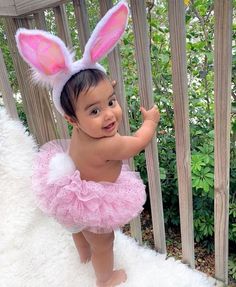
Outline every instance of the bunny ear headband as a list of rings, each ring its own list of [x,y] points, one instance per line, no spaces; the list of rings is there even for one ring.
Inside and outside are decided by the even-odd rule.
[[[42,30],[30,30],[22,28],[18,29],[16,35],[16,41],[19,52],[22,57],[31,67],[33,71],[33,76],[34,80],[45,85],[50,85],[53,89],[53,101],[56,108],[62,115],[65,115],[60,103],[60,96],[64,86],[71,76],[85,69],[97,69],[106,72],[104,68],[99,64],[97,62],[106,56],[116,45],[122,36],[127,26],[129,10],[126,1],[120,1],[119,3],[109,10],[97,25],[86,45],[82,59],[73,62],[73,55],[68,49],[60,38]]]

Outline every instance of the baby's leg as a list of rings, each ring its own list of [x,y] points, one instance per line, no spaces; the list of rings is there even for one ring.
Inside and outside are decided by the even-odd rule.
[[[73,233],[72,236],[80,257],[81,263],[86,263],[90,261],[91,257],[91,251],[89,243],[87,241],[84,236],[82,232],[78,232],[80,233]]]
[[[97,234],[86,231],[83,231],[84,236],[89,243],[91,247],[92,255],[92,262],[95,272],[97,280],[97,287],[111,287],[116,286],[127,280],[126,279],[127,277],[124,270],[113,270],[114,261],[113,246],[114,237],[114,233],[101,234]]]

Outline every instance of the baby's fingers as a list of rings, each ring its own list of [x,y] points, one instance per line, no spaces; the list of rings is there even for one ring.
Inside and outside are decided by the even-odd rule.
[[[141,105],[140,110],[143,116],[147,113],[147,110],[143,107]]]
[[[158,109],[157,105],[155,105],[150,109],[146,110],[144,107],[140,107],[140,110],[142,114],[147,114],[145,113],[151,112],[158,111]]]

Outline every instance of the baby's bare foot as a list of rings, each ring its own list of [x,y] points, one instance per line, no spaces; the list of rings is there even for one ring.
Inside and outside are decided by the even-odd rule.
[[[90,261],[91,259],[91,251],[90,247],[82,247],[82,248],[80,247],[78,251],[79,251],[79,254],[81,263],[85,264],[86,263]]]
[[[125,271],[122,269],[118,270],[113,271],[111,278],[106,282],[101,283],[97,282],[97,287],[113,287],[118,285],[126,281],[127,280],[127,276]]]

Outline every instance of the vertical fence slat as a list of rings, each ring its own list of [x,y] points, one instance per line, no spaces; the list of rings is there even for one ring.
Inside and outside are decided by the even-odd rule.
[[[52,139],[56,139],[56,127],[54,122],[48,95],[46,92],[32,84],[29,75],[29,67],[22,59],[17,51],[15,39],[15,35],[17,28],[21,27],[32,28],[32,19],[30,20],[27,18],[5,18],[5,25],[7,38],[13,61],[20,89],[29,128],[29,129],[36,139],[40,145]]]
[[[53,9],[55,15],[56,27],[58,32],[58,36],[65,42],[68,47],[72,48],[72,42],[68,24],[67,14],[66,13],[65,4],[62,4],[54,8]]]
[[[147,30],[146,9],[144,0],[137,1],[131,0],[131,9],[135,39],[135,50],[139,81],[139,87],[142,105],[146,108],[152,107],[154,103],[152,93],[152,81],[150,57],[149,46],[149,40]],[[145,150],[148,176],[150,199],[152,214],[153,231],[155,248],[162,253],[166,253],[166,251],[164,221],[162,201],[158,155],[156,136],[154,136],[153,140]]]
[[[222,280],[227,284],[228,278],[228,233],[229,211],[229,179],[230,157],[230,122],[231,100],[231,84],[232,62],[232,0],[215,0],[214,4],[215,22],[215,43],[214,68],[215,78],[214,82],[215,100],[215,274],[216,278]]]
[[[109,66],[109,68],[111,79],[115,79],[117,82],[115,89],[117,95],[123,111],[123,118],[122,123],[121,123],[119,132],[122,134],[130,134],[130,129],[129,124],[127,104],[125,96],[124,85],[122,74],[119,45],[118,44],[112,52],[108,54]],[[131,232],[132,236],[141,244],[142,243],[142,239],[141,224],[140,216],[139,216],[130,222]],[[104,16],[107,11],[113,6],[112,4],[112,0],[103,0],[98,2],[100,3],[101,16]],[[130,161],[130,164],[132,168],[133,166],[133,161]]]
[[[81,50],[83,53],[86,44],[89,38],[90,33],[88,20],[87,11],[86,7],[85,0],[73,0],[74,9],[76,18],[77,27],[79,38]]]
[[[19,119],[17,111],[15,102],[13,96],[13,91],[12,91],[8,77],[7,71],[4,60],[3,55],[1,49],[0,50],[0,89],[2,92],[4,105],[7,111],[12,118],[17,120],[18,119]]]
[[[194,244],[193,221],[192,187],[191,184],[191,162],[190,147],[189,124],[189,118],[187,90],[187,77],[186,54],[185,18],[184,1],[174,0],[169,0],[168,11],[169,9],[170,39],[171,45],[172,67],[173,90],[174,100],[174,111],[176,146],[177,165],[178,183],[181,229],[182,247],[183,261],[188,263],[194,268]]]
[[[41,29],[46,31],[47,29],[47,27],[44,13],[43,11],[39,11],[39,12],[33,14],[35,21],[35,22],[37,29]]]

